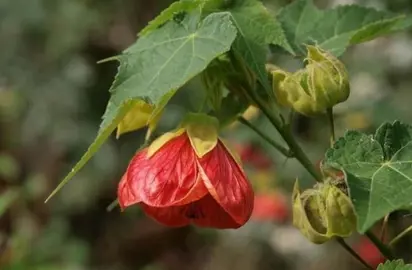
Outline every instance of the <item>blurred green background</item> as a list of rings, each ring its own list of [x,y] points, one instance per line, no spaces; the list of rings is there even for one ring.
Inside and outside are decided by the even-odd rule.
[[[117,54],[134,42],[137,33],[144,25],[173,1],[167,0],[0,0],[0,269],[15,270],[102,269],[189,270],[206,269],[219,270],[314,269],[362,269],[342,248],[331,242],[320,246],[309,243],[290,223],[289,200],[292,185],[298,175],[305,187],[314,184],[296,161],[285,159],[240,124],[233,126],[223,134],[240,153],[256,192],[255,210],[250,222],[238,230],[210,230],[191,227],[173,229],[162,226],[147,218],[135,207],[122,213],[117,208],[110,212],[105,209],[116,197],[117,184],[129,160],[143,141],[144,131],[124,135],[119,141],[112,137],[86,167],[56,196],[46,205],[44,200],[85,151],[94,138],[109,96],[108,90],[116,72],[116,63],[95,64],[100,60]],[[342,134],[347,129],[374,130],[383,121],[402,120],[412,124],[412,32],[403,32],[350,48],[342,59],[350,71],[352,92],[349,101],[336,107],[338,134]],[[294,128],[306,151],[315,163],[320,161],[328,143],[326,119],[312,119],[297,117]],[[199,81],[195,79],[176,95],[164,115],[158,133],[172,129],[184,112],[197,107],[201,96]],[[321,7],[354,3],[404,13],[412,13],[412,1],[406,0],[324,0],[315,2]],[[371,263],[377,265],[382,259],[366,240],[356,234],[348,242]],[[411,224],[411,218],[398,213],[393,215],[388,236]],[[297,61],[281,55],[272,55],[270,60],[281,67],[294,69]],[[276,133],[265,119],[251,111],[248,115],[261,127],[276,138]],[[406,238],[399,246],[398,252],[408,260],[412,258],[412,242]],[[264,2],[274,13],[289,0],[268,0]]]

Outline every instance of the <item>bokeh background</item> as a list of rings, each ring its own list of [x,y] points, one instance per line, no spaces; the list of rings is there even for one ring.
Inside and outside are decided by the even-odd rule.
[[[198,270],[341,269],[362,269],[341,247],[333,243],[318,245],[311,244],[291,225],[290,206],[291,188],[297,176],[306,188],[314,183],[297,162],[284,158],[258,138],[255,134],[239,124],[232,125],[224,134],[241,156],[256,192],[255,208],[251,221],[239,230],[213,230],[190,227],[175,229],[164,227],[145,217],[136,207],[121,213],[117,207],[110,212],[105,209],[116,197],[117,184],[130,158],[143,141],[144,131],[131,133],[116,140],[113,135],[96,155],[59,194],[45,205],[44,200],[85,151],[94,138],[109,96],[108,91],[116,71],[116,63],[95,64],[99,60],[118,54],[135,41],[137,32],[173,1],[167,0],[0,0],[0,269],[15,270],[87,270],[91,269],[124,270],[134,269],[155,270]],[[348,129],[358,129],[371,133],[383,121],[402,120],[412,124],[412,32],[408,31],[378,39],[349,49],[342,59],[350,71],[352,92],[350,100],[336,108],[338,135]],[[328,131],[325,119],[312,119],[297,117],[294,124],[294,130],[313,162],[319,162],[328,146]],[[197,107],[202,95],[198,81],[194,80],[175,96],[160,123],[159,134],[173,128],[183,113]],[[364,1],[324,0],[315,2],[321,7],[355,3],[396,12],[412,13],[412,0],[376,0]],[[367,240],[355,234],[348,241],[369,263],[376,265],[383,259]],[[391,218],[387,237],[412,224],[411,218],[405,213],[396,213]],[[247,117],[276,138],[276,133],[265,119],[253,111],[247,111]],[[296,68],[298,62],[285,56],[272,55],[270,60],[285,68]],[[412,252],[411,240],[406,239],[397,247],[397,252],[410,260]],[[274,13],[291,0],[268,0],[264,2]],[[378,234],[380,229],[378,224],[375,230]]]

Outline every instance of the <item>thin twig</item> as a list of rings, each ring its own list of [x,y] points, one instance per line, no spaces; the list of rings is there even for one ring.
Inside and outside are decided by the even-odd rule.
[[[279,151],[285,156],[289,158],[293,157],[293,153],[289,150],[284,147],[272,139],[251,123],[243,117],[241,115],[239,118],[238,116],[238,121],[248,127],[252,130],[267,142],[273,146],[273,147]]]
[[[116,200],[115,200],[106,207],[106,211],[109,212],[113,211],[113,209],[117,207],[119,204],[119,202],[117,198]]]
[[[391,247],[395,245],[398,241],[409,233],[412,232],[412,225],[411,225],[399,234],[393,239],[390,241],[389,246],[391,246]]]
[[[337,238],[336,241],[349,253],[358,261],[368,269],[369,269],[373,270],[374,268],[372,267],[359,256],[342,238]]]
[[[283,125],[279,117],[275,114],[266,106],[264,101],[252,91],[248,92],[250,97],[256,104],[262,112],[268,119],[278,131],[282,137],[288,145],[291,151],[293,152],[294,156],[310,174],[314,177],[317,182],[322,182],[322,177],[308,157],[301,148],[293,135],[291,131],[288,127]]]
[[[387,214],[384,218],[382,224],[382,226],[380,235],[380,239],[384,244],[385,242],[385,237],[387,229],[389,218],[390,214]]]

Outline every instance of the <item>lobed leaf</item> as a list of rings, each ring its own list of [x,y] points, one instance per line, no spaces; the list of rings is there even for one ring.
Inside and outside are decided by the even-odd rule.
[[[281,23],[287,38],[295,53],[301,55],[305,54],[304,44],[315,44],[329,51],[337,56],[341,55],[345,51],[348,46],[364,42],[404,29],[409,28],[412,24],[412,16],[406,16],[354,5],[339,6],[333,9],[321,10],[314,5],[312,0],[297,0],[282,9],[277,18]]]
[[[396,260],[394,261],[387,261],[383,264],[380,264],[377,269],[378,270],[412,270],[412,265],[410,264],[405,264],[403,260]]]
[[[411,126],[396,121],[392,124],[386,123],[379,128],[374,136],[369,136],[359,132],[353,131],[347,132],[344,137],[340,138],[333,147],[326,152],[325,163],[335,167],[341,167],[345,172],[350,196],[355,208],[358,219],[358,231],[362,233],[369,229],[375,222],[387,214],[412,203],[412,196],[410,196],[412,189],[412,155]]]

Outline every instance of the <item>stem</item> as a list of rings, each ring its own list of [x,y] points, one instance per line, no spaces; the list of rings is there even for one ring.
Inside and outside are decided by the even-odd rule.
[[[260,98],[252,92],[253,93],[249,93],[254,102],[257,104],[263,113],[269,120],[274,126],[288,145],[294,156],[305,168],[318,182],[322,182],[322,178],[320,174],[304,152],[295,139],[290,129],[286,126],[282,125],[280,118],[272,113]]]
[[[373,270],[374,268],[372,267],[361,258],[342,238],[336,238],[337,242],[349,253],[358,261],[368,269],[369,269]]]
[[[389,246],[393,246],[402,238],[409,233],[412,232],[412,225],[410,226],[399,234],[393,239],[390,241]]]
[[[386,231],[389,219],[390,214],[387,214],[384,218],[382,224],[381,232],[380,234],[380,238],[381,242],[385,243],[385,239]]]
[[[119,202],[117,198],[116,201],[115,199],[112,203],[111,202],[109,206],[107,206],[106,211],[109,212],[110,212],[119,205]]]
[[[332,107],[327,109],[327,116],[329,124],[330,130],[330,143],[331,147],[332,147],[336,139],[335,132],[334,118],[333,113],[333,109]]]
[[[293,152],[292,152],[281,145],[272,139],[267,135],[265,134],[259,129],[243,117],[241,116],[239,117],[238,118],[239,123],[240,122],[251,129],[261,137],[267,142],[273,146],[276,149],[281,152],[284,156],[289,157],[293,157]]]
[[[372,232],[369,231],[365,233],[365,234],[374,245],[378,248],[382,255],[383,255],[387,258],[386,259],[392,260],[396,259],[391,249],[380,241]]]

